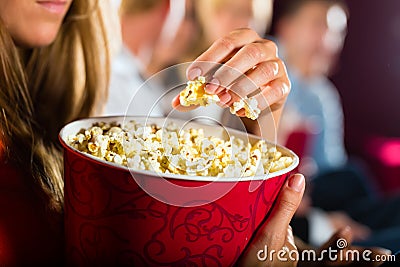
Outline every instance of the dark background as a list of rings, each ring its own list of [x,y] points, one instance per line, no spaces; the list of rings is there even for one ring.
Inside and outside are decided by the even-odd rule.
[[[400,92],[399,88],[400,82],[400,0],[347,0],[350,11],[350,17],[347,37],[337,73],[332,78],[337,87],[342,98],[345,116],[345,134],[346,146],[349,153],[354,155],[365,156],[365,144],[371,136],[400,137]]]

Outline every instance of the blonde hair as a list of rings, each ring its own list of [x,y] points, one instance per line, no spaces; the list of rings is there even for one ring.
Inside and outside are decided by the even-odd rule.
[[[63,125],[75,119],[92,115],[100,112],[99,103],[104,101],[107,96],[109,65],[108,44],[102,15],[96,0],[85,1],[73,1],[55,41],[50,46],[21,51],[17,48],[6,28],[0,19],[0,143],[3,143],[4,159],[16,165],[27,173],[41,197],[48,203],[49,207],[62,212],[63,200],[62,155],[57,138],[58,132]]]

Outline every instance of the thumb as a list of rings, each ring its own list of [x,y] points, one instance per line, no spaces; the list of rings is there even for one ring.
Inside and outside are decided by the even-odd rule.
[[[257,257],[257,253],[266,246],[269,248],[277,251],[283,248],[286,242],[291,240],[290,235],[288,241],[288,229],[290,229],[289,224],[295,212],[301,201],[305,186],[305,180],[302,174],[297,174],[290,177],[283,187],[273,208],[270,215],[267,219],[258,229],[253,239],[249,244],[246,250],[238,262],[236,266],[265,266],[265,262],[260,262]]]
[[[283,187],[273,208],[270,215],[260,228],[255,241],[262,244],[267,243],[271,246],[280,249],[279,246],[282,246],[285,241],[287,229],[291,220],[300,204],[305,188],[305,180],[304,176],[300,174],[297,174],[290,177]]]
[[[291,220],[300,204],[305,188],[305,179],[303,175],[299,174],[295,174],[290,177],[282,189],[279,195],[275,205],[272,210],[271,214],[265,223],[269,231],[283,229],[285,232]]]

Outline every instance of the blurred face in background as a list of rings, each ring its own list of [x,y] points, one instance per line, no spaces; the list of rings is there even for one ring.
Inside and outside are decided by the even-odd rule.
[[[237,0],[233,1],[225,0],[200,0],[196,2],[196,10],[200,20],[201,26],[208,43],[210,43],[223,36],[235,29],[240,28],[249,27],[253,18],[253,11],[252,0]]]
[[[306,72],[310,75],[321,74],[328,75],[342,49],[347,27],[347,17],[346,13],[342,7],[338,5],[331,5],[324,1],[311,1],[306,3],[293,14],[283,19],[278,28],[278,32],[279,38],[285,48],[286,56],[291,63],[298,64],[297,68],[307,68]]]
[[[17,44],[21,46],[32,47],[45,46],[54,41],[61,26],[63,20],[73,0],[0,0],[0,18],[15,42]]]
[[[142,3],[143,0],[123,0],[121,3],[120,12],[122,37],[125,44],[135,43],[139,42],[138,37],[143,44],[151,50],[156,43],[159,37],[169,10],[169,1],[163,0],[154,0],[148,3],[147,5]]]

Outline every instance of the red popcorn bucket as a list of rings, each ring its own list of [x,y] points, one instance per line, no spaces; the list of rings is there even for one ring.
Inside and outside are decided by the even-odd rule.
[[[87,119],[73,122],[64,127],[60,133],[60,140],[64,149],[66,262],[72,266],[232,266],[243,251],[253,234],[270,210],[284,182],[298,164],[298,157],[288,149],[277,146],[278,150],[284,154],[293,158],[293,162],[288,168],[259,177],[222,178],[167,174],[136,170],[101,160],[77,150],[67,144],[68,136],[77,134],[82,128],[87,129],[95,122],[127,121],[126,117],[105,117]],[[229,134],[253,142],[259,138],[228,128]],[[191,124],[192,128],[203,128],[205,133],[212,135],[220,135],[214,126]],[[129,119],[162,125],[163,118],[127,117]]]

